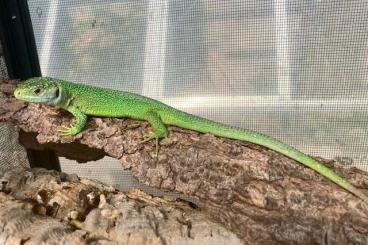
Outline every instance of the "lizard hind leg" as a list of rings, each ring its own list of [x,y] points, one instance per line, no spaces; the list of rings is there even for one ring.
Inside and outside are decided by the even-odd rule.
[[[155,112],[148,112],[145,118],[150,124],[153,130],[152,132],[147,134],[143,136],[143,140],[142,143],[145,142],[149,141],[153,139],[155,140],[156,147],[155,151],[157,157],[158,156],[159,148],[159,140],[167,137],[168,133],[167,129],[165,125],[162,121],[159,115]]]

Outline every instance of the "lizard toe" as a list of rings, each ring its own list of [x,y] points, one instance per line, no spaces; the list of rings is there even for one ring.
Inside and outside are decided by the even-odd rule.
[[[59,136],[72,136],[77,134],[76,130],[74,129],[76,128],[63,126],[59,128],[58,131]]]

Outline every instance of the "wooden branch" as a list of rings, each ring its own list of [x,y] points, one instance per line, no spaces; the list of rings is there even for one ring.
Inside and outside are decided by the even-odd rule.
[[[61,125],[69,125],[73,118],[67,113],[45,106],[25,104],[8,97],[1,103],[0,120],[11,122],[26,131],[36,133],[38,142],[44,147],[55,149],[60,153],[67,152],[78,143],[100,151],[119,160],[124,168],[132,171],[134,177],[141,182],[154,187],[186,194],[193,198],[199,206],[235,233],[247,243],[254,244],[296,243],[300,244],[324,243],[343,244],[349,243],[360,244],[368,244],[368,207],[357,198],[304,166],[282,155],[257,145],[215,137],[211,135],[198,133],[169,126],[169,137],[160,142],[160,153],[158,159],[154,155],[154,142],[141,144],[142,136],[150,130],[149,123],[126,119],[90,118],[87,128],[80,134],[75,137],[61,138],[56,135],[57,128]],[[362,188],[368,188],[368,174],[356,169],[343,169],[330,162],[324,161],[356,186]],[[81,159],[90,153],[84,152],[74,152],[80,161],[90,159]],[[11,91],[11,85],[6,85],[1,91]]]
[[[233,244],[243,244],[237,236],[213,221],[199,210],[192,207],[185,202],[152,197],[138,190],[133,190],[126,194],[117,191],[112,188],[90,180],[84,179],[58,172],[41,169],[26,170],[22,169],[15,169],[6,173],[1,179],[2,186],[0,194],[0,244],[158,244],[186,244],[190,243],[209,244],[229,242]]]

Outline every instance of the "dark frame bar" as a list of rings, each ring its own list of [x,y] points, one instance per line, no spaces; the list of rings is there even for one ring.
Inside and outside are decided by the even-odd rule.
[[[0,40],[2,44],[6,64],[10,80],[11,79],[19,79],[24,80],[31,77],[41,76],[41,72],[38,58],[36,45],[28,6],[27,0],[0,0]],[[41,151],[26,149],[31,168],[38,167],[49,169],[61,170],[59,160],[55,153],[49,150],[45,150]]]

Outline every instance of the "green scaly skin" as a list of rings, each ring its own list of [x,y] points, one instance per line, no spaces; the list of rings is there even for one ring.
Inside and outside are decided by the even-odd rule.
[[[343,188],[349,191],[368,203],[368,197],[361,191],[333,171],[314,159],[290,146],[268,136],[249,130],[229,126],[202,118],[180,111],[158,101],[132,93],[106,89],[69,82],[58,79],[43,77],[29,79],[21,84],[14,92],[15,98],[29,102],[45,104],[62,108],[73,114],[76,120],[74,124],[70,127],[62,127],[59,131],[60,134],[65,136],[78,134],[85,127],[87,119],[87,115],[105,117],[125,117],[140,120],[148,121],[151,125],[153,130],[152,133],[144,136],[144,142],[155,138],[156,144],[156,154],[158,147],[158,141],[163,138],[167,137],[168,133],[166,125],[172,125],[204,133],[209,133],[217,136],[250,142],[264,146],[275,151],[283,154],[311,168]]]

